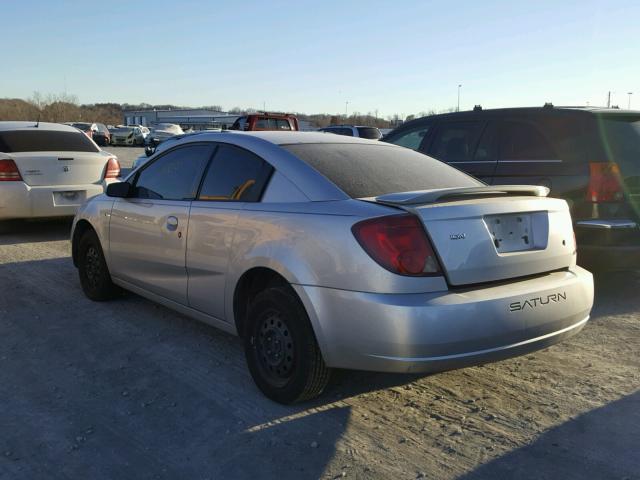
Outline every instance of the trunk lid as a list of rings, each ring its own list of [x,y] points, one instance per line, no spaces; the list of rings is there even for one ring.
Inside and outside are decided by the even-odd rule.
[[[468,188],[436,190],[385,195],[374,199],[379,203],[394,205],[417,215],[423,223],[450,285],[459,286],[502,280],[547,272],[569,267],[575,263],[575,249],[571,217],[565,200],[545,198],[548,188],[532,186],[488,186]]]
[[[95,184],[102,180],[108,158],[113,156],[105,152],[80,152],[76,151],[60,152],[43,152],[17,152],[11,154],[26,184],[33,186],[70,185]]]

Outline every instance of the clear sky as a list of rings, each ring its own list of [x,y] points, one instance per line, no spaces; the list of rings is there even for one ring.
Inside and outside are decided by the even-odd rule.
[[[272,1],[234,0],[199,2],[187,0],[161,1],[0,1],[2,56],[0,75],[0,97],[29,98],[36,90],[43,94],[69,92],[81,102],[169,103],[192,106],[218,104],[226,109],[238,106],[313,113],[344,113],[347,100],[349,112],[378,112],[382,116],[456,107],[457,84],[461,84],[461,108],[536,105],[551,101],[557,105],[604,105],[609,89],[614,103],[626,108],[629,91],[634,92],[632,106],[640,107],[640,1],[493,1],[483,0],[431,1]]]

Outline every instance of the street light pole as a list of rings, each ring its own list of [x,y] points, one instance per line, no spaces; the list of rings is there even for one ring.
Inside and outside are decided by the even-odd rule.
[[[346,101],[345,104],[345,120],[348,116],[348,107],[349,101]]]
[[[631,95],[634,93],[632,92],[628,92],[628,108],[630,111],[631,99]]]
[[[458,84],[457,93],[457,107],[456,111],[459,112],[460,106],[460,89],[462,86],[462,84]]]

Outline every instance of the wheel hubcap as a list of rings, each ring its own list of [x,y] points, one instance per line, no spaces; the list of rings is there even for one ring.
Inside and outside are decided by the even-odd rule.
[[[264,370],[272,377],[276,379],[287,379],[291,375],[294,356],[293,341],[288,327],[278,312],[269,312],[264,317],[260,324],[256,343],[258,356],[260,362]]]
[[[95,287],[99,280],[101,273],[101,265],[100,258],[98,252],[94,246],[90,246],[87,250],[85,256],[85,271],[87,279],[91,286]]]

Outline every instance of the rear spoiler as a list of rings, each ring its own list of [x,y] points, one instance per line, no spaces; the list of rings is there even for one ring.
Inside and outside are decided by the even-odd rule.
[[[393,205],[406,205],[427,204],[454,198],[482,196],[495,196],[506,195],[525,196],[546,197],[550,192],[549,188],[543,186],[527,185],[503,185],[491,186],[449,188],[406,192],[392,193],[366,199],[379,203]]]

